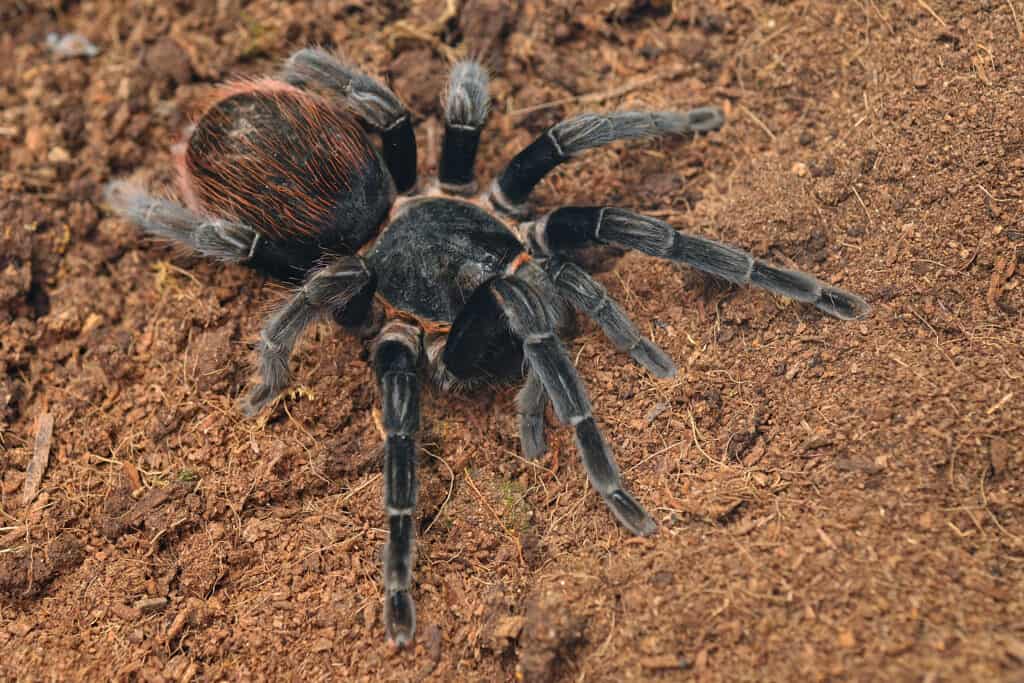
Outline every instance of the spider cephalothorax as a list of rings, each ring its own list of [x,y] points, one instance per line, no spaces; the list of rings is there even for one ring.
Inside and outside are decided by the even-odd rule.
[[[368,342],[382,402],[386,509],[390,532],[384,555],[385,621],[389,637],[401,646],[413,637],[416,613],[411,599],[420,378],[425,373],[443,386],[526,375],[517,402],[522,453],[529,459],[545,453],[544,416],[549,401],[558,419],[572,428],[589,479],[617,519],[635,535],[652,534],[656,524],[625,488],[609,447],[594,421],[586,391],[558,336],[569,324],[572,308],[594,319],[615,346],[660,378],[676,374],[671,358],[637,331],[624,312],[574,258],[588,247],[611,245],[681,262],[738,284],[750,284],[812,304],[844,320],[865,315],[869,308],[859,297],[826,285],[807,274],[776,268],[737,248],[676,231],[666,223],[622,209],[596,206],[563,207],[531,221],[527,200],[534,186],[551,170],[584,150],[612,142],[669,134],[689,136],[718,129],[724,121],[719,109],[706,107],[686,112],[625,112],[580,115],[552,126],[515,157],[484,193],[476,196],[475,155],[489,109],[486,74],[476,62],[461,62],[453,68],[444,97],[446,124],[438,182],[416,196],[416,142],[408,112],[391,90],[318,48],[295,52],[277,78],[233,84],[219,90],[190,133],[179,160],[185,205],[152,197],[133,185],[117,181],[107,188],[110,205],[152,234],[170,238],[220,260],[245,264],[273,278],[297,286],[294,295],[265,323],[259,347],[261,382],[243,402],[250,415],[271,402],[289,383],[288,361],[299,335],[314,320],[325,315]],[[370,143],[366,130],[381,134],[381,152]]]

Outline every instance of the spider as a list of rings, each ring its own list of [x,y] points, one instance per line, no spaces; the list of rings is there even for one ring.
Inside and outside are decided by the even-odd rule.
[[[516,399],[521,450],[531,460],[546,452],[544,417],[549,401],[559,421],[572,428],[588,479],[621,524],[636,536],[654,533],[656,522],[627,490],[608,445],[595,422],[587,392],[560,339],[578,311],[595,321],[614,346],[659,378],[673,377],[677,370],[667,354],[639,333],[622,309],[581,265],[586,249],[601,246],[629,249],[686,264],[736,284],[750,284],[815,306],[842,320],[862,317],[870,309],[860,297],[825,284],[808,274],[777,268],[737,248],[677,231],[667,223],[620,208],[596,206],[561,207],[534,220],[527,201],[534,186],[550,171],[584,151],[620,140],[634,140],[669,134],[690,137],[719,129],[725,118],[717,106],[682,112],[626,112],[576,115],[549,128],[511,160],[486,191],[478,192],[474,169],[479,140],[489,113],[488,75],[477,61],[454,64],[443,97],[445,127],[437,180],[417,193],[417,149],[410,113],[389,88],[321,48],[305,48],[293,54],[275,77],[232,83],[218,88],[177,153],[183,204],[153,196],[124,180],[107,186],[107,203],[147,233],[180,242],[211,258],[244,265],[295,288],[292,296],[265,322],[258,347],[261,380],[241,404],[248,415],[257,414],[289,385],[289,360],[297,340],[309,323],[325,315],[367,345],[382,405],[384,501],[389,533],[383,553],[384,619],[388,638],[400,647],[412,641],[416,624],[412,582],[417,445],[423,375],[446,389],[526,376]],[[371,144],[368,132],[381,136],[380,152]]]

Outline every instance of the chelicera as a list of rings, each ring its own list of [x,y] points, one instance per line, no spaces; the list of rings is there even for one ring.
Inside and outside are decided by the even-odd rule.
[[[208,257],[245,265],[294,288],[293,296],[266,321],[258,348],[261,381],[242,404],[251,416],[272,402],[289,384],[289,359],[298,337],[311,322],[325,316],[368,343],[382,405],[385,505],[390,533],[383,556],[387,635],[400,647],[412,639],[415,627],[412,577],[420,389],[424,376],[447,388],[526,376],[516,401],[522,453],[531,460],[545,453],[544,416],[549,401],[559,421],[571,427],[589,480],[620,523],[635,535],[652,534],[657,524],[629,492],[592,414],[587,392],[559,338],[577,310],[596,322],[615,346],[660,379],[677,372],[669,356],[637,331],[622,309],[585,270],[580,256],[589,248],[608,244],[683,263],[737,284],[749,284],[808,303],[833,316],[851,320],[869,311],[863,299],[804,274],[774,267],[737,248],[677,231],[666,223],[618,207],[566,206],[532,220],[527,201],[534,186],[551,170],[586,150],[616,141],[667,135],[691,136],[717,130],[725,120],[717,107],[704,107],[685,112],[623,112],[578,115],[549,128],[512,159],[487,190],[478,194],[474,170],[477,148],[489,111],[488,78],[477,62],[465,61],[454,65],[443,98],[445,127],[438,179],[417,193],[417,150],[410,114],[391,90],[322,49],[295,52],[275,78],[230,84],[219,89],[183,144],[179,162],[184,205],[156,197],[122,180],[108,186],[108,203],[147,232],[185,244]],[[383,142],[378,152],[366,133],[377,132]]]

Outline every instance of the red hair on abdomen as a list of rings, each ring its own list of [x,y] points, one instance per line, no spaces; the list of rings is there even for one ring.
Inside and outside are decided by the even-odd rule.
[[[277,239],[302,236],[315,237],[337,219],[336,210],[341,199],[351,190],[353,176],[376,160],[376,154],[353,115],[320,96],[272,79],[234,82],[212,91],[209,105],[194,126],[178,159],[179,175],[185,200],[201,211],[246,223],[266,236]]]

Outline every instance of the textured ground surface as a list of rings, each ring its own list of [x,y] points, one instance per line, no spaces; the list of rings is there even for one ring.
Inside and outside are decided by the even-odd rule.
[[[6,1],[0,16],[0,678],[451,680],[1024,680],[1024,325],[1021,252],[1024,245],[1024,4],[1018,0],[525,2],[515,9],[485,0],[443,3],[251,2]],[[554,456],[532,465],[519,458],[510,387],[461,399],[433,393],[426,398],[415,648],[397,654],[383,643],[378,558],[383,535],[375,396],[364,352],[326,325],[307,336],[296,357],[297,390],[260,421],[242,420],[235,403],[251,379],[251,344],[280,290],[241,268],[207,263],[140,240],[132,227],[106,214],[98,197],[105,180],[130,174],[158,189],[172,180],[169,151],[209,84],[230,75],[265,73],[297,46],[332,44],[391,83],[417,114],[423,176],[434,172],[440,136],[438,97],[449,57],[483,51],[494,72],[494,107],[479,165],[488,177],[547,125],[582,110],[722,104],[730,116],[724,131],[691,145],[669,141],[597,151],[551,175],[534,194],[539,205],[603,202],[633,207],[862,293],[876,307],[870,319],[844,324],[792,303],[630,255],[600,279],[682,368],[677,381],[654,381],[613,351],[591,324],[569,345],[626,474],[661,525],[647,541],[625,536],[588,486],[566,431],[549,432]],[[50,31],[80,31],[103,50],[91,59],[56,60],[45,46]],[[41,481],[30,463],[49,455]]]

